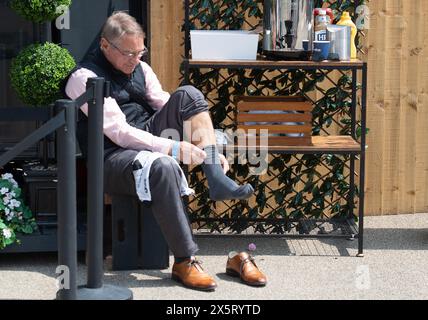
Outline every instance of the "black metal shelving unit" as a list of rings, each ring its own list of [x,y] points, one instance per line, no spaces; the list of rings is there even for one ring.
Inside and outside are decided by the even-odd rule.
[[[343,233],[336,235],[320,232],[314,236],[304,231],[306,224],[317,223],[325,223],[315,219],[307,221],[294,221],[286,218],[282,219],[275,219],[274,223],[284,223],[299,224],[300,232],[296,234],[279,234],[274,236],[284,237],[288,236],[319,237],[343,237],[351,239],[358,239],[358,256],[363,256],[364,205],[365,166],[366,152],[366,132],[367,126],[366,121],[367,85],[367,63],[359,60],[352,60],[348,62],[332,61],[315,62],[311,61],[269,61],[260,56],[257,60],[227,61],[217,61],[195,60],[191,59],[190,48],[189,0],[185,0],[185,58],[183,62],[184,70],[184,83],[191,84],[190,73],[192,69],[205,69],[212,70],[227,69],[240,70],[244,69],[255,70],[304,70],[308,71],[319,70],[338,70],[352,73],[351,135],[341,137],[347,140],[346,144],[329,146],[327,140],[323,147],[312,146],[308,147],[300,147],[290,146],[289,151],[282,151],[283,154],[306,154],[319,155],[323,154],[344,155],[350,155],[350,171],[349,180],[350,188],[348,198],[348,204],[354,201],[356,193],[355,182],[359,179],[358,206],[358,220],[356,224],[354,204],[350,205],[348,218],[341,221],[329,221],[341,229]],[[191,221],[199,223],[202,219],[206,222],[215,221],[228,222],[234,218],[198,218]],[[357,137],[357,121],[361,121],[361,137]],[[241,218],[243,220],[262,223],[263,219]],[[355,172],[357,160],[359,160],[359,175]],[[361,89],[361,104],[358,100],[358,93]],[[359,107],[361,111],[357,120],[357,111]],[[321,137],[320,139],[328,139],[328,137]]]
[[[347,232],[343,233],[343,237],[358,238],[358,254],[363,256],[363,233],[364,211],[364,196],[365,170],[366,138],[366,111],[367,63],[356,60],[349,62],[322,62],[318,63],[314,62],[298,61],[269,61],[265,60],[249,61],[197,61],[190,59],[184,60],[186,76],[191,68],[202,68],[219,69],[223,68],[234,69],[238,68],[245,69],[287,69],[312,70],[316,69],[329,70],[339,70],[352,71],[353,78],[352,95],[352,140],[348,139],[348,147],[337,145],[333,147],[320,148],[316,146],[306,147],[300,147],[290,146],[289,151],[282,151],[283,154],[343,154],[350,155],[350,171],[355,173],[355,164],[358,156],[360,160],[359,181],[360,190],[359,195],[358,218],[358,227],[355,227],[352,218],[354,215],[353,208],[349,214],[350,219],[345,221]],[[361,141],[357,142],[356,132],[357,114],[357,99],[358,83],[357,78],[359,72],[361,75],[362,91],[361,104]],[[350,174],[350,199],[354,199],[355,191],[355,174]]]

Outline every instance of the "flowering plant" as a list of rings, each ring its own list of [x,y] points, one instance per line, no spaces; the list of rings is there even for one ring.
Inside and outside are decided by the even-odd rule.
[[[0,250],[15,242],[19,243],[20,242],[17,238],[17,233],[32,234],[37,228],[37,227],[31,211],[23,202],[21,198],[21,190],[11,174],[7,173],[0,176]]]

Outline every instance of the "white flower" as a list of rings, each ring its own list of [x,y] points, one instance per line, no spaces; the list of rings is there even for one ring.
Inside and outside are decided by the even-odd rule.
[[[7,228],[2,230],[3,236],[6,238],[4,239],[8,239],[11,238],[12,234],[10,229]]]
[[[8,173],[1,175],[1,179],[8,180],[14,187],[18,187],[18,185],[17,183],[14,179],[12,174]]]
[[[3,221],[2,226],[3,224],[4,229],[0,229],[0,238],[8,240],[8,241],[3,240],[3,244],[9,244],[10,240],[15,241],[14,230],[13,226],[17,223],[23,225],[23,227],[28,227],[25,220],[25,216],[20,207],[23,206],[23,203],[19,196],[21,191],[19,187],[17,182],[13,179],[13,175],[9,173],[4,174],[0,174],[0,180],[2,184],[0,187],[0,202],[1,206],[0,213],[0,222]]]
[[[7,221],[10,221],[16,214],[17,213],[13,210],[8,208],[5,208],[6,217],[10,219]]]
[[[14,199],[10,200],[10,202],[9,206],[12,210],[15,206],[17,209],[21,204],[21,202]]]
[[[0,177],[3,179],[11,181],[13,180],[14,182],[13,175],[9,173],[5,173],[7,174],[4,174]]]

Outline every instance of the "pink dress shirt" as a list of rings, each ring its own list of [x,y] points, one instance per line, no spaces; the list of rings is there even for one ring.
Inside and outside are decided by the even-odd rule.
[[[104,134],[112,141],[119,146],[126,149],[131,149],[139,151],[144,150],[150,150],[154,152],[159,152],[167,154],[174,141],[167,139],[155,136],[150,133],[131,126],[126,122],[126,118],[115,99],[111,98],[106,98],[104,102]],[[146,97],[151,107],[158,110],[162,109],[170,97],[169,93],[164,91],[156,75],[150,66],[144,62],[140,62],[145,76],[146,86]],[[73,73],[70,77],[66,87],[66,93],[72,99],[76,99],[86,91],[86,83],[88,78],[97,77],[95,73],[85,68],[81,68]],[[88,105],[84,104],[81,108],[82,112],[86,115],[88,114]]]

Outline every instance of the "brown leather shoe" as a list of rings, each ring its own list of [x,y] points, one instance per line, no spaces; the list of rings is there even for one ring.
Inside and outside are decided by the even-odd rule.
[[[185,286],[189,288],[204,291],[214,291],[217,285],[213,278],[206,273],[201,266],[201,262],[196,259],[190,259],[180,263],[174,263],[172,271],[172,279],[181,283]]]
[[[231,276],[239,277],[243,283],[252,286],[265,286],[267,282],[267,278],[258,268],[255,262],[253,257],[246,252],[236,253],[238,252],[230,252],[229,255],[226,268],[226,273]]]

